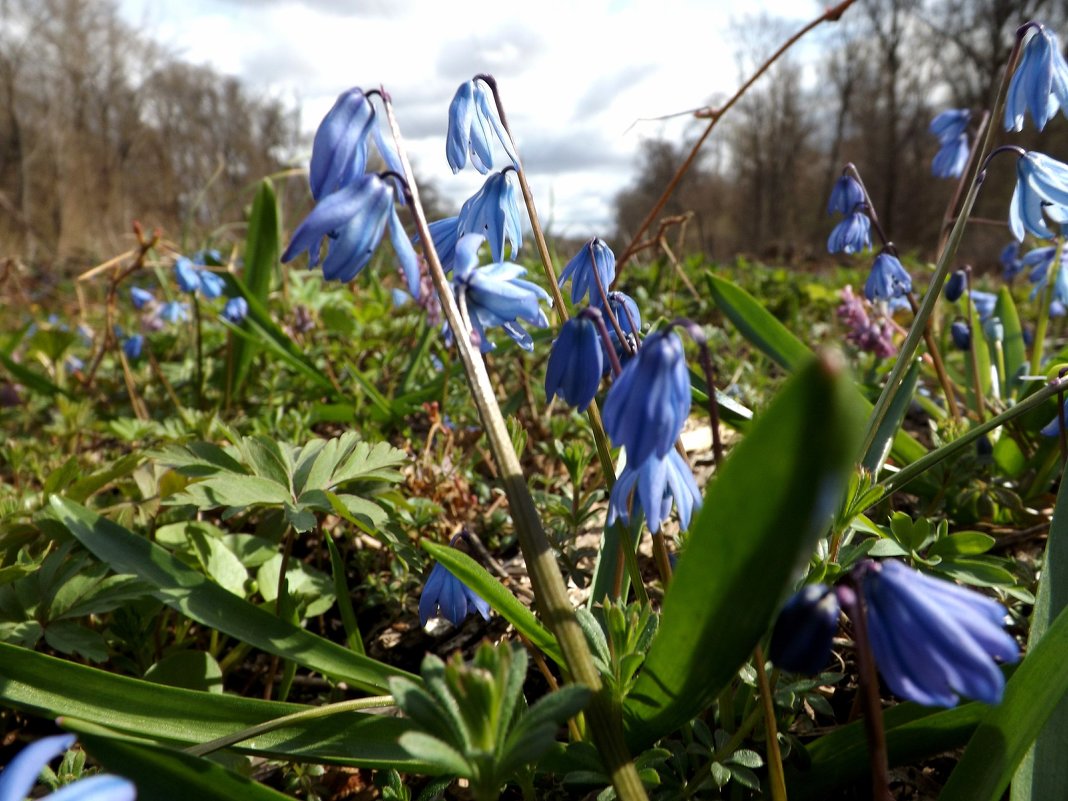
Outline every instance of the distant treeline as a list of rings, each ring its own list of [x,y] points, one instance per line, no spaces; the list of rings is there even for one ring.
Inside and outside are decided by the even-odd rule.
[[[689,174],[663,214],[694,213],[687,229],[686,248],[724,259],[740,252],[796,264],[826,260],[825,242],[834,223],[825,216],[829,189],[847,162],[854,161],[864,178],[885,231],[901,250],[930,258],[935,251],[945,210],[957,182],[932,177],[930,165],[939,143],[927,130],[932,116],[951,106],[973,110],[973,134],[983,110],[991,104],[1018,26],[1031,18],[1051,25],[1063,38],[1068,35],[1068,5],[1056,0],[859,0],[836,24],[824,26],[768,72],[723,120],[704,146],[698,168]],[[708,120],[694,120],[690,142],[647,141],[643,150],[635,183],[616,199],[618,239],[627,242]],[[1011,157],[994,163],[978,207],[978,216],[1000,223],[974,225],[961,253],[976,264],[991,264],[1010,235],[1005,225],[1015,172]],[[739,45],[739,85],[799,26],[775,20],[751,19],[733,33]],[[1060,114],[1043,132],[1005,135],[998,119],[1000,141],[1032,147],[1060,159],[1068,159],[1068,121]]]

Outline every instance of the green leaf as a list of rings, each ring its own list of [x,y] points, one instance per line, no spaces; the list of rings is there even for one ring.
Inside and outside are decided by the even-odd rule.
[[[350,649],[360,654],[365,654],[365,650],[355,613],[352,606],[351,597],[346,578],[345,566],[340,553],[331,536],[327,533],[324,537],[328,546],[331,562],[332,578],[339,611],[346,634],[346,640]]]
[[[674,578],[664,600],[660,626],[643,668],[623,708],[630,744],[638,750],[702,712],[750,656],[796,577],[796,567],[807,559],[819,534],[826,532],[845,488],[860,439],[862,414],[848,378],[826,359],[812,362],[790,380],[727,459],[707,491],[701,514],[691,529]]]
[[[312,707],[175,688],[109,673],[0,642],[0,702],[50,720],[60,716],[89,721],[122,733],[184,745],[204,743]],[[409,720],[359,712],[346,712],[296,723],[262,734],[233,748],[238,751],[269,758],[426,772],[426,767],[412,761],[396,743],[400,735],[412,729]]]
[[[901,387],[876,433],[868,452],[863,457],[861,466],[877,476],[890,452],[905,416],[912,402],[919,376],[920,360],[916,359],[904,376]]]
[[[191,503],[201,508],[233,507],[244,508],[259,505],[278,505],[285,504],[293,500],[289,490],[284,486],[271,479],[255,476],[228,474],[208,478],[188,485],[184,491],[171,496],[163,502],[167,504],[176,505]]]
[[[386,694],[388,677],[410,675],[401,670],[349,651],[343,647],[288,623],[222,588],[148,540],[135,535],[123,527],[63,498],[52,496],[51,506],[63,525],[94,555],[120,573],[132,573],[157,588],[155,594],[163,602],[205,626],[211,627],[267,652],[377,694]]]
[[[745,338],[783,368],[793,373],[813,357],[813,352],[747,292],[738,286],[709,272],[706,277],[712,299]]]
[[[151,666],[145,674],[145,680],[169,686],[222,694],[223,690],[223,678],[221,669],[217,661],[206,652],[183,650],[170,654]]]
[[[552,634],[538,622],[533,613],[497,580],[469,556],[455,548],[423,540],[420,544],[427,552],[476,593],[538,648],[560,665],[564,664],[558,644]]]
[[[1068,785],[1068,761],[1063,757],[1068,751],[1068,699],[1061,699],[1021,763],[1012,783],[1012,801],[1045,801],[1061,794]],[[1062,480],[1059,490],[1049,532],[1035,606],[1032,614],[1028,642],[1028,652],[1032,651],[1047,635],[1050,625],[1068,606],[1068,481]]]
[[[927,550],[927,556],[937,556],[976,555],[986,553],[996,542],[995,537],[976,531],[961,531],[940,539],[931,545]]]
[[[110,772],[131,780],[136,785],[138,797],[144,799],[195,798],[199,801],[232,801],[239,798],[243,801],[291,801],[289,797],[204,758],[157,746],[132,742],[81,732],[78,738],[86,750]]]
[[[1018,394],[1021,383],[1018,376],[1026,371],[1027,361],[1024,334],[1014,300],[1008,286],[1003,285],[999,290],[994,313],[1001,320],[1004,331],[1004,339],[1002,344],[1006,375],[1002,377],[1011,398]]]
[[[73,396],[70,393],[35,371],[30,369],[15,361],[0,350],[0,363],[12,376],[17,382],[22,384],[38,394],[49,396],[62,395],[69,398]]]
[[[266,308],[272,275],[278,270],[280,251],[280,224],[278,204],[272,184],[267,178],[263,180],[254,200],[249,220],[244,259],[245,264],[244,279],[247,300],[250,295],[262,306]],[[232,342],[232,352],[227,366],[226,385],[229,389],[228,397],[233,398],[238,396],[247,377],[256,345],[247,338],[235,337]],[[245,327],[246,323],[242,322],[240,327]]]
[[[102,662],[108,658],[107,646],[102,636],[98,633],[76,622],[67,620],[47,624],[44,629],[44,636],[47,643],[53,648],[62,653],[71,654],[78,654],[96,662]]]
[[[461,753],[445,742],[422,732],[415,731],[406,733],[400,737],[400,746],[415,759],[427,763],[435,765],[442,772],[464,777],[470,777],[473,773],[472,768]]]
[[[999,801],[1025,754],[1055,710],[1059,709],[1068,691],[1068,670],[1063,669],[1068,657],[1068,609],[1060,612],[1041,638],[1008,680],[1002,702],[991,708],[980,724],[939,796],[940,801]],[[1042,796],[1043,800],[1063,796],[1064,786],[1060,785],[1053,796]],[[1063,760],[1064,754],[1058,751],[1054,758]]]

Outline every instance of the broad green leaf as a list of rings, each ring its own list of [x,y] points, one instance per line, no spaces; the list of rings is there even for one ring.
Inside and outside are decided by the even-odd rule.
[[[919,376],[920,360],[916,359],[904,376],[901,387],[876,433],[871,446],[862,459],[862,466],[877,477],[890,452],[905,416],[912,402]]]
[[[92,722],[122,733],[182,745],[201,744],[312,707],[176,688],[109,673],[0,642],[0,702],[48,719],[64,716]],[[390,716],[355,712],[346,712],[301,722],[255,736],[253,740],[234,746],[235,750],[270,758],[427,772],[425,767],[413,762],[396,743],[400,735],[412,728],[408,721]]]
[[[950,709],[925,707],[912,703],[903,703],[886,710],[883,715],[889,762],[891,766],[916,763],[933,756],[960,747],[966,742],[989,709],[985,704],[974,702]],[[840,789],[868,781],[870,770],[866,738],[862,721],[856,721],[819,738],[806,746],[807,766],[801,769],[794,763],[788,763],[786,773],[788,793],[791,801],[823,801]]]
[[[986,553],[996,542],[995,538],[978,531],[962,531],[950,535],[937,541],[928,548],[926,554],[928,556],[976,555]]]
[[[244,279],[246,292],[262,306],[266,308],[272,275],[278,271],[280,252],[280,218],[277,200],[271,182],[264,178],[254,200],[249,220],[244,259],[245,266]],[[229,398],[237,397],[243,387],[256,347],[255,343],[247,338],[235,337],[231,345],[232,351],[228,362],[225,380]]]
[[[332,577],[334,584],[334,592],[337,598],[338,608],[346,634],[346,640],[350,648],[357,653],[362,654],[366,653],[358,623],[351,601],[351,596],[346,578],[345,564],[339,551],[331,536],[327,533],[324,537],[327,544],[331,561]]]
[[[122,457],[105,467],[75,481],[71,486],[67,488],[64,494],[77,502],[82,503],[88,498],[110,483],[131,473],[142,463],[144,457],[140,454],[132,453]]]
[[[469,556],[455,548],[423,540],[420,544],[436,560],[474,591],[539,649],[559,664],[563,664],[562,656],[554,636],[537,621],[533,613],[497,580]]]
[[[222,694],[223,690],[223,678],[221,669],[217,661],[210,654],[199,651],[182,650],[170,654],[151,666],[145,674],[145,680],[169,686]]]
[[[273,480],[257,476],[228,474],[211,477],[188,485],[184,491],[168,497],[163,503],[174,505],[191,503],[201,508],[232,507],[244,508],[259,505],[281,505],[293,500],[288,488]]]
[[[99,633],[71,620],[65,620],[47,624],[43,631],[44,638],[51,647],[62,653],[81,655],[95,662],[102,662],[108,658],[108,651],[107,646],[103,638]]]
[[[406,672],[352,652],[337,644],[299,628],[236,596],[183,563],[160,547],[87,509],[54,495],[50,503],[60,521],[87,549],[117,572],[135,574],[156,588],[155,597],[199,623],[220,631],[267,652],[377,694],[386,694],[388,677],[407,676]]]
[[[22,384],[38,394],[50,396],[61,395],[72,397],[70,393],[47,378],[15,361],[0,350],[0,362],[17,382]]]
[[[199,801],[291,801],[290,797],[282,794],[205,758],[194,756],[170,749],[82,732],[78,737],[83,746],[109,772],[131,780],[136,785],[138,798],[144,799],[195,798]]]
[[[1012,783],[1011,801],[1043,801],[1059,796],[1068,786],[1068,718],[1068,697],[1059,702],[1021,763]],[[1035,606],[1032,614],[1028,642],[1028,651],[1032,651],[1045,637],[1051,624],[1068,606],[1068,481],[1061,480],[1046,548]]]
[[[827,360],[815,360],[793,377],[754,423],[748,435],[732,451],[706,492],[702,512],[691,528],[676,573],[664,599],[661,623],[643,668],[625,704],[624,715],[631,747],[644,747],[704,711],[752,654],[796,577],[797,566],[807,560],[817,537],[826,531],[845,490],[859,443],[863,417],[848,378]]]
[[[1007,682],[1001,704],[992,707],[979,725],[939,796],[940,801],[999,801],[1026,752],[1055,711],[1061,710],[1068,688],[1068,670],[1063,669],[1068,657],[1068,608],[1059,613]],[[1063,797],[1065,785],[1057,785],[1054,796],[1033,796],[1044,800]],[[1050,757],[1063,761],[1064,752],[1056,752]],[[1050,777],[1041,775],[1039,787]],[[1054,777],[1061,771],[1055,769],[1049,776]]]
[[[1006,375],[1002,377],[1010,396],[1015,397],[1019,392],[1020,383],[1018,376],[1026,371],[1027,361],[1024,334],[1014,300],[1008,286],[1003,285],[999,290],[994,313],[1001,320],[1004,330],[1003,350]]]
[[[983,331],[983,326],[978,314],[973,305],[969,304],[970,308],[972,339],[972,350],[964,354],[966,395],[969,408],[974,411],[978,408],[975,394],[976,380],[976,368],[978,371],[978,382],[980,390],[985,398],[989,398],[991,393],[991,353],[989,343]]]

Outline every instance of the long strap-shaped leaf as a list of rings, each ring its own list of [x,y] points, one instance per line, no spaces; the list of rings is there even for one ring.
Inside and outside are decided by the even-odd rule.
[[[940,801],[996,801],[1001,798],[1023,756],[1068,691],[1068,671],[1064,668],[1068,659],[1068,608],[1060,613],[1033,650],[1029,652],[1007,683],[1002,703],[991,709],[979,726],[939,797]],[[1064,797],[1065,788],[1060,785],[1052,796],[1044,796],[1043,801]],[[1063,761],[1066,755],[1058,753],[1053,758]]]
[[[388,678],[395,676],[415,677],[404,671],[350,651],[337,644],[299,628],[233,594],[186,565],[162,548],[82,506],[54,495],[50,503],[58,518],[83,545],[118,573],[132,573],[157,588],[155,595],[163,602],[201,624],[218,630],[262,650],[376,694],[388,694]]]
[[[796,567],[807,559],[817,538],[827,527],[859,445],[863,421],[849,380],[827,360],[815,360],[788,382],[730,455],[706,494],[702,513],[692,528],[664,602],[660,627],[641,674],[624,708],[631,747],[643,747],[704,711],[754,650],[796,575]]]
[[[24,648],[0,643],[0,703],[48,718],[67,717],[87,721],[118,732],[180,745],[204,743],[311,707],[169,687],[118,675],[37,653]],[[400,718],[351,711],[299,723],[261,734],[234,748],[263,757],[426,772],[428,767],[415,762],[397,744],[400,735],[412,729],[408,721]]]

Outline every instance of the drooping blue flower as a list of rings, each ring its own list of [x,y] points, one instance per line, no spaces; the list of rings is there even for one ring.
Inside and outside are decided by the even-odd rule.
[[[845,217],[857,211],[857,207],[864,203],[865,199],[863,188],[853,176],[845,173],[836,180],[828,202],[828,215],[839,213]]]
[[[644,340],[635,357],[628,362],[607,393],[604,409],[605,428],[615,445],[626,447],[628,462],[639,467],[652,455],[662,458],[672,449],[689,413],[691,402],[690,381],[682,343],[678,335],[669,330],[652,333]]]
[[[122,347],[127,358],[133,361],[140,359],[143,350],[144,340],[143,334],[135,333],[124,339]]]
[[[219,297],[225,288],[225,283],[221,276],[197,266],[194,261],[181,255],[175,262],[174,271],[179,288],[184,292],[191,293],[199,292],[205,297],[211,299]]]
[[[631,296],[619,291],[610,291],[608,294],[609,306],[618,323],[621,330],[630,347],[626,349],[619,338],[614,326],[606,319],[606,324],[611,342],[617,357],[621,363],[627,361],[632,351],[636,351],[638,347],[638,338],[641,328],[641,316],[637,304]],[[605,372],[611,369],[610,357],[605,349],[604,354],[604,368]],[[602,348],[607,348],[603,339],[598,339]]]
[[[963,321],[958,320],[953,322],[950,327],[951,338],[954,344],[959,350],[966,351],[970,350],[971,342],[971,333],[967,324]]]
[[[431,617],[443,616],[455,626],[460,626],[470,612],[476,611],[487,621],[490,616],[490,605],[440,563],[435,563],[421,594],[419,604],[420,623],[424,626]]]
[[[584,412],[597,392],[604,369],[604,358],[598,326],[593,319],[580,315],[569,320],[563,325],[551,349],[546,369],[545,384],[546,397],[549,401],[558,394],[567,404]]]
[[[418,258],[397,214],[394,185],[375,174],[365,174],[339,190],[325,196],[294,231],[291,241],[282,257],[282,262],[288,262],[301,252],[308,251],[310,268],[319,265],[322,239],[329,238],[328,251],[322,263],[323,278],[347,283],[355,278],[368,264],[388,227],[392,244],[407,281],[409,292],[418,299],[420,292],[420,279]]]
[[[792,596],[781,609],[774,626],[768,653],[769,659],[776,665],[791,672],[813,674],[820,672],[830,661],[833,637],[837,629],[840,612],[840,607],[835,590],[822,584],[807,585]]]
[[[467,164],[468,154],[474,167],[484,175],[493,167],[491,132],[504,148],[513,165],[518,168],[518,161],[509,136],[497,115],[492,93],[486,83],[480,79],[473,79],[460,85],[450,105],[446,146],[447,161],[455,174]]]
[[[1010,205],[1009,219],[1010,227],[1016,239],[1022,242],[1026,232],[1040,238],[1052,239],[1055,233],[1047,226],[1043,213],[1051,220],[1063,226],[1068,220],[1068,165],[1034,151],[1029,151],[1020,156],[1017,163],[1017,183]]]
[[[136,286],[130,288],[130,299],[135,309],[140,310],[155,300],[154,296],[151,291],[146,290]]]
[[[70,748],[75,742],[74,735],[56,735],[39,740],[22,749],[5,769],[0,774],[0,801],[21,801],[30,793],[42,770],[50,761]],[[45,797],[54,801],[133,801],[136,797],[136,788],[132,782],[114,775],[100,774],[74,782]]]
[[[167,323],[175,323],[185,321],[189,319],[189,309],[187,303],[176,301],[170,301],[165,303],[159,308],[158,315],[159,319]]]
[[[896,298],[901,298],[908,294],[912,288],[911,278],[897,257],[884,250],[875,258],[868,278],[865,284],[865,297],[871,302],[879,300],[888,302]]]
[[[966,109],[947,109],[934,117],[929,127],[929,132],[938,138],[940,144],[944,145],[955,140],[966,133],[971,117],[971,112]]]
[[[970,293],[970,298],[975,307],[981,321],[984,321],[992,315],[996,307],[997,299],[997,295],[993,293],[973,289]]]
[[[1020,243],[1014,240],[1006,244],[999,256],[999,262],[1003,269],[1002,278],[1007,281],[1012,280],[1023,269],[1023,265],[1019,257]]]
[[[1068,420],[1068,400],[1066,400],[1062,409],[1047,425],[1040,429],[1040,433],[1044,436],[1049,437],[1054,437],[1059,436],[1061,429],[1061,414],[1065,414],[1065,419]]]
[[[947,301],[951,302],[956,302],[962,295],[966,285],[966,276],[963,270],[957,270],[952,273],[946,282],[944,288],[944,295]]]
[[[514,261],[522,244],[522,227],[514,171],[506,170],[489,176],[480,190],[463,204],[457,222],[456,236],[461,237],[467,234],[478,234],[485,237],[489,243],[491,255],[495,262],[504,261],[504,246],[507,241],[511,247],[510,256]]]
[[[593,238],[583,245],[566,266],[560,275],[560,284],[571,279],[571,302],[577,304],[588,296],[590,304],[600,307],[603,303],[598,285],[598,279],[602,289],[607,293],[616,275],[615,267],[616,261],[613,251],[603,239]]]
[[[1032,249],[1020,259],[1021,270],[1028,269],[1028,280],[1039,288],[1045,285],[1049,269],[1052,264],[1057,247],[1052,245]],[[1068,247],[1062,253],[1060,269],[1064,270],[1068,265]]]
[[[932,162],[932,173],[935,177],[947,179],[961,177],[967,165],[970,153],[970,146],[967,134],[961,134],[959,137],[943,144],[936,154]]]
[[[518,322],[523,321],[540,328],[548,327],[548,320],[539,303],[550,301],[547,292],[535,284],[522,278],[526,273],[526,268],[511,262],[496,262],[480,267],[478,251],[485,239],[479,234],[470,234],[460,237],[457,243],[453,279],[454,290],[466,306],[482,352],[488,352],[496,347],[486,336],[485,329],[499,325],[518,344],[528,351],[533,349],[533,339]]]
[[[828,251],[832,254],[841,252],[848,254],[858,253],[862,250],[871,248],[871,220],[863,211],[853,211],[837,224],[830,234],[828,241]]]
[[[456,243],[459,236],[458,231],[458,217],[454,216],[431,222],[428,226],[432,242],[439,258],[443,271],[447,273],[453,269],[455,258]]]
[[[1020,658],[1017,642],[1004,629],[1006,610],[1002,605],[978,593],[949,582],[931,578],[892,559],[878,563],[868,563],[859,582],[865,599],[869,636],[876,663],[888,686],[898,696],[924,705],[954,706],[962,695],[989,703],[1000,702],[1004,689],[1004,677],[995,660],[1012,664]]]
[[[1004,126],[1007,131],[1023,131],[1025,113],[1029,113],[1040,131],[1060,108],[1068,115],[1068,66],[1062,53],[1059,41],[1055,32],[1043,25],[1037,25],[1023,46],[1023,53],[1009,86],[1004,113]]]
[[[247,300],[243,297],[239,296],[228,298],[223,310],[222,315],[225,319],[234,324],[239,324],[245,319],[248,314],[249,308]]]
[[[630,515],[628,501],[634,492],[633,503],[643,512],[650,530],[655,533],[659,531],[663,523],[669,518],[673,500],[679,513],[680,528],[684,530],[688,528],[694,512],[701,507],[702,499],[691,469],[684,458],[673,447],[662,457],[652,454],[637,467],[628,461],[613,487],[610,495],[607,525],[613,524],[617,518],[629,523]]]
[[[375,117],[375,111],[370,101],[359,88],[352,88],[342,93],[320,123],[314,138],[309,170],[309,182],[313,198],[319,200],[328,194],[342,188],[364,173],[368,155],[366,141]]]

